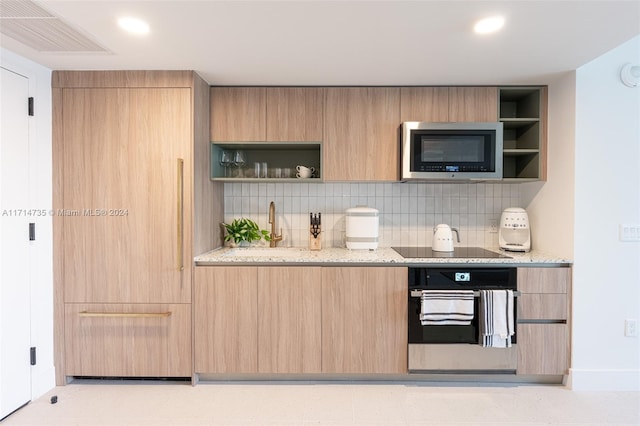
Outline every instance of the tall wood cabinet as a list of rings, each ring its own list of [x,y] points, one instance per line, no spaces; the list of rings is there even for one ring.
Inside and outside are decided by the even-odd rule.
[[[216,219],[222,217],[221,207],[215,207],[223,189],[208,180],[208,85],[193,72],[54,72],[52,81],[54,114],[54,258],[57,383],[62,384],[66,376],[191,376],[191,290],[193,254],[214,248],[220,239]]]

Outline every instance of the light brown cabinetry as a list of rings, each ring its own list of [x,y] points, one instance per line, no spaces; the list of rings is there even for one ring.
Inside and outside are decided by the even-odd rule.
[[[494,122],[498,121],[498,93],[496,87],[451,87],[449,90],[449,122]]]
[[[210,137],[211,141],[260,141],[265,140],[266,130],[266,89],[262,87],[212,87],[210,93],[211,133]]]
[[[67,376],[134,376],[191,377],[191,306],[187,304],[89,304],[67,303],[65,307],[65,372]]]
[[[323,88],[276,87],[211,87],[211,141],[218,142],[259,142],[290,142],[309,141],[318,142],[322,140],[323,122]]]
[[[229,373],[256,373],[258,369],[257,324],[258,316],[257,279],[257,267],[196,267],[194,286],[194,331],[195,371],[220,374]]]
[[[396,181],[399,176],[399,154],[400,88],[372,87],[361,88],[343,87],[325,89],[326,93],[324,129],[324,179],[336,181],[352,180],[357,181]]]
[[[54,72],[52,80],[53,111],[54,223],[55,346],[57,382],[63,384],[67,375],[127,376],[191,376],[191,322],[191,281],[193,253],[213,249],[219,242],[219,229],[215,224],[223,214],[215,202],[223,187],[209,182],[207,157],[208,147],[208,85],[193,72],[146,72],[142,71],[86,72]],[[101,315],[89,315],[80,311],[95,309]],[[170,315],[145,315],[159,310]]]
[[[308,267],[196,267],[195,288],[195,373],[221,374],[242,373],[319,373],[321,366],[321,321],[320,268]]]
[[[258,369],[259,373],[321,373],[321,267],[269,267],[259,269],[258,274]]]
[[[571,268],[518,268],[518,290],[522,293],[517,301],[518,315],[517,335],[518,359],[517,374],[526,375],[561,375],[566,374],[569,366],[569,299],[571,280]]]
[[[401,89],[401,121],[450,122],[493,122],[497,121],[498,92],[496,87],[406,87]]]
[[[322,365],[322,372],[327,373],[388,373],[407,374],[407,269],[398,267],[327,267],[322,269]]]
[[[263,373],[271,374],[355,373],[362,374],[407,373],[407,268],[385,267],[358,268],[354,267],[233,267],[196,267],[195,279],[195,372],[205,374]]]

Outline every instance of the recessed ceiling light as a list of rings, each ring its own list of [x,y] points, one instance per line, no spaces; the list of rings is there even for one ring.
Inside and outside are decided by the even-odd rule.
[[[118,23],[121,28],[130,33],[143,35],[149,33],[150,28],[147,23],[139,19],[131,17],[123,17],[118,20]]]
[[[488,17],[480,20],[476,23],[474,27],[474,31],[479,34],[485,34],[495,32],[502,28],[505,22],[504,18],[501,16],[491,16],[493,17]]]

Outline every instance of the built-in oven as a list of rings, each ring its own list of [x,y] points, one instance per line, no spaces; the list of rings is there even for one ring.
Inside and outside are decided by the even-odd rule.
[[[499,268],[461,267],[445,268],[411,267],[408,273],[409,288],[408,295],[408,365],[410,373],[494,373],[514,374],[517,366],[517,337],[516,333],[517,309],[515,303],[510,307],[513,311],[513,319],[514,329],[510,347],[486,347],[480,344],[480,290],[512,290],[517,297],[517,269],[506,267]],[[441,290],[445,291],[468,290],[473,291],[473,317],[468,324],[458,325],[423,325],[420,318],[422,290]]]

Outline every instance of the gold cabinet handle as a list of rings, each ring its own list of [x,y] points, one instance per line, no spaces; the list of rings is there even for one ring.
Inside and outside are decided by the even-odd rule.
[[[183,254],[184,246],[183,240],[184,222],[183,218],[184,212],[183,208],[184,202],[184,160],[179,158],[177,161],[177,234],[178,269],[180,271],[184,271],[184,265]]]
[[[85,317],[109,317],[132,318],[152,318],[167,317],[171,316],[171,312],[147,313],[135,313],[113,312],[97,312],[81,311],[78,316]]]

